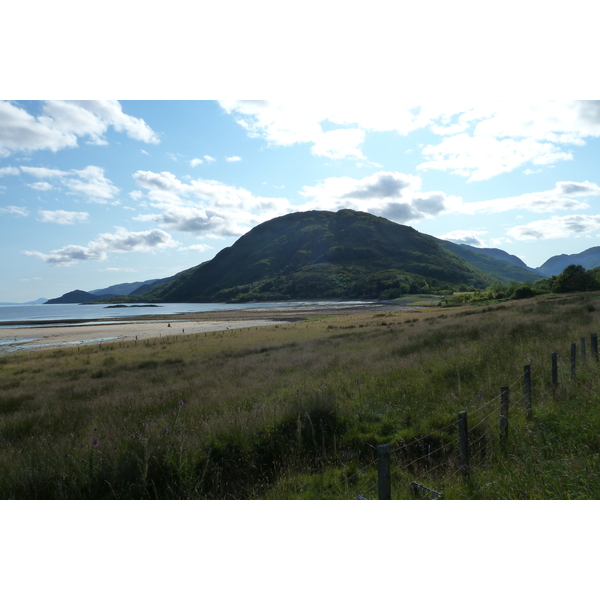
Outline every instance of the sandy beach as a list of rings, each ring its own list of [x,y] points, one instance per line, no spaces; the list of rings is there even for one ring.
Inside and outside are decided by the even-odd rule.
[[[381,303],[375,303],[362,306],[341,303],[332,305],[320,306],[311,303],[302,308],[249,308],[241,310],[219,312],[193,313],[166,316],[140,316],[129,319],[105,319],[91,323],[78,323],[71,320],[53,323],[46,322],[35,326],[16,326],[0,327],[0,354],[70,345],[122,341],[140,340],[179,335],[190,335],[216,331],[269,326],[294,322],[313,316],[337,315],[358,312],[382,310],[391,306]],[[402,307],[394,306],[396,310],[420,310],[415,307]]]
[[[273,325],[289,322],[289,320],[265,319],[234,319],[191,320],[168,320],[152,321],[141,319],[127,322],[109,321],[98,324],[86,324],[4,328],[0,328],[0,354],[11,352],[46,348],[54,346],[83,344],[88,343],[100,343],[104,341],[122,341],[139,340],[177,335],[190,335],[207,332]]]

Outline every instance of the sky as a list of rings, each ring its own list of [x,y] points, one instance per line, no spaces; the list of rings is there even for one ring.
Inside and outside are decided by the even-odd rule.
[[[167,11],[147,4],[105,2],[105,10],[72,12],[73,2],[59,0],[51,5],[39,4],[34,18],[27,5],[8,5],[2,14],[11,25],[0,38],[2,61],[0,96],[0,247],[2,251],[0,302],[27,302],[41,297],[54,298],[75,289],[94,290],[121,283],[167,277],[208,260],[259,223],[294,211],[351,209],[370,212],[443,239],[506,250],[535,268],[554,255],[576,253],[600,244],[600,100],[594,63],[596,33],[594,20],[585,18],[589,4],[573,0],[568,8],[507,0],[498,11],[471,1],[415,3],[390,12],[390,3],[374,0],[367,8],[333,2],[305,2],[294,12],[266,0],[213,3],[191,17],[188,4],[174,0]]]
[[[440,238],[481,247],[501,248],[535,268],[555,254],[574,254],[600,244],[600,100],[407,101],[394,97],[272,101],[196,100],[0,101],[0,224],[4,260],[2,301],[25,302],[42,297],[53,298],[75,289],[92,290],[120,283],[166,277],[210,259],[259,223],[294,211],[351,209],[368,212]]]

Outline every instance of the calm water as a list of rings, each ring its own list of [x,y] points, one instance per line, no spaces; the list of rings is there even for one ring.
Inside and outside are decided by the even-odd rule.
[[[175,315],[198,312],[209,312],[235,310],[250,310],[254,311],[269,310],[276,310],[280,308],[290,308],[310,310],[322,308],[342,308],[375,304],[371,302],[350,301],[346,302],[325,301],[299,302],[280,302],[241,304],[193,303],[162,304],[156,307],[107,308],[110,304],[102,305],[55,304],[25,305],[0,305],[0,327],[9,327],[8,322],[18,321],[32,326],[41,321],[56,321],[58,326],[60,321],[76,319],[91,323],[100,319],[111,318],[121,318],[125,321],[128,317],[152,315]]]

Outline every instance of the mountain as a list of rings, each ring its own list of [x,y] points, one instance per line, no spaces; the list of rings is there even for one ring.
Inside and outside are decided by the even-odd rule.
[[[38,298],[37,300],[22,303],[10,302],[0,302],[0,305],[4,306],[7,305],[18,305],[23,306],[28,305],[43,304],[47,302],[47,298]]]
[[[172,276],[162,279],[152,280],[152,283],[147,283],[134,290],[136,296],[145,296],[153,290],[181,276],[184,276],[206,263],[200,263],[202,264],[191,268],[178,273]]]
[[[445,240],[433,238],[445,249],[456,254],[473,266],[483,271],[496,278],[503,283],[508,283],[514,281],[521,283],[528,281],[533,281],[542,277],[539,273],[529,267],[522,261],[518,258],[498,249],[482,249],[462,244],[458,244]],[[523,265],[519,267],[519,262]]]
[[[69,292],[58,298],[47,300],[44,304],[65,304],[76,303],[97,302],[101,299],[108,299],[114,297],[114,295],[99,296],[80,290],[76,290]]]
[[[537,269],[543,276],[548,277],[559,274],[568,266],[572,264],[583,266],[587,270],[600,266],[600,247],[592,247],[580,253],[571,255],[563,254],[554,256],[549,259]]]
[[[131,294],[139,288],[143,286],[150,285],[159,280],[156,279],[152,279],[142,282],[126,283],[118,284],[102,289],[92,290],[88,293],[96,295],[103,296],[107,294],[118,295],[126,295]]]
[[[539,278],[540,276],[536,269],[531,268],[518,257],[510,254],[503,250],[495,248],[480,248],[464,244],[459,244],[463,247],[471,251],[479,254],[483,254],[496,259],[502,260],[534,274]]]
[[[395,297],[403,293],[433,289],[437,290],[459,285],[485,287],[500,280],[467,263],[456,254],[445,249],[432,238],[413,229],[367,213],[345,210],[336,212],[314,211],[288,214],[260,224],[209,261],[187,271],[137,298],[147,301],[174,302],[214,302],[328,298]]]

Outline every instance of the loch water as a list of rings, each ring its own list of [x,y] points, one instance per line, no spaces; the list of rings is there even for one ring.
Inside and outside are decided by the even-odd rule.
[[[359,307],[375,303],[366,301],[292,301],[288,302],[276,302],[231,304],[209,303],[165,303],[155,306],[142,306],[126,305],[122,307],[117,307],[113,304],[45,304],[23,305],[0,305],[0,327],[21,327],[34,326],[41,323],[52,322],[59,325],[68,321],[76,320],[82,323],[93,323],[107,318],[125,320],[132,317],[149,316],[183,315],[189,313],[216,312],[238,310],[264,311],[281,309],[310,310]]]

